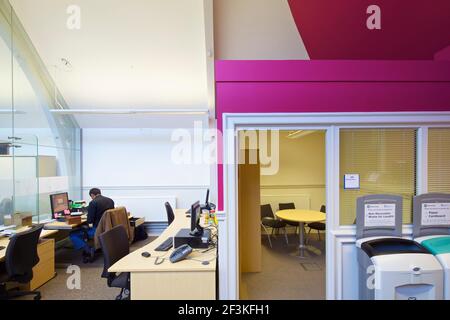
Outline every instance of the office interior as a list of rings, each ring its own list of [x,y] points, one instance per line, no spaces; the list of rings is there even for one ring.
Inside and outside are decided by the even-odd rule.
[[[277,216],[280,210],[289,209],[320,211],[326,212],[325,173],[325,132],[318,130],[281,130],[274,136],[270,130],[262,131],[249,130],[241,133],[239,137],[243,151],[240,155],[238,192],[239,196],[239,250],[240,266],[239,291],[240,299],[255,300],[259,299],[264,300],[276,299],[321,300],[325,299],[325,247],[326,217],[320,217],[318,221],[304,224],[305,242],[309,247],[301,257],[299,251],[299,223],[294,221],[284,221]],[[263,156],[256,156],[263,147],[260,142],[267,138],[267,156],[272,154],[271,161],[265,161]],[[253,152],[257,161],[253,163],[249,161]],[[258,144],[250,142],[258,137]],[[279,150],[277,156],[270,150]],[[251,149],[254,144],[258,149]],[[276,149],[271,147],[277,145]]]
[[[411,7],[411,15],[421,16],[430,28],[418,33],[406,28],[400,5],[384,6],[386,0],[379,0],[382,14],[386,10],[396,17],[394,25],[404,36],[393,41],[389,30],[368,29],[364,21],[372,16],[363,7],[346,6],[346,24],[332,3],[303,0],[72,0],[0,0],[0,299],[81,300],[187,300],[274,300],[450,299],[449,264],[446,258],[450,233],[450,20],[444,17],[450,10],[448,1],[440,0],[427,12],[418,0]],[[102,220],[96,228],[88,221],[92,189],[113,200],[114,207],[102,212]],[[381,262],[404,276],[393,279],[381,272],[384,288],[365,288],[368,267],[376,269]],[[379,246],[409,248],[410,260],[401,261],[402,252],[383,253]],[[27,247],[27,262],[14,259],[20,245]],[[72,234],[76,233],[86,247],[76,250]],[[405,270],[407,262],[421,270]],[[26,275],[13,270],[27,268]]]

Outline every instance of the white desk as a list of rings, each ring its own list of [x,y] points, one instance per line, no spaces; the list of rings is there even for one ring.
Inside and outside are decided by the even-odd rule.
[[[216,255],[217,249],[213,249],[205,253],[201,253],[202,249],[196,250],[188,256],[188,260],[184,260],[173,264],[169,261],[169,257],[174,249],[167,251],[155,251],[154,249],[168,238],[174,236],[181,228],[190,228],[190,218],[185,215],[186,209],[177,209],[175,212],[175,219],[172,223],[159,237],[149,244],[131,253],[120,260],[108,269],[109,272],[130,272],[131,290],[131,300],[170,300],[177,299],[184,300],[188,299],[199,300],[212,300],[216,298]],[[156,257],[165,257],[164,263],[157,265],[155,263]],[[151,258],[146,258],[141,255],[144,251],[150,252]],[[208,261],[209,265],[203,265],[201,261]]]

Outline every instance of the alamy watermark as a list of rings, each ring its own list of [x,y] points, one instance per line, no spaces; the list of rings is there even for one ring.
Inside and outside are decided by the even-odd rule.
[[[79,266],[75,265],[69,265],[66,271],[67,274],[71,274],[68,277],[66,281],[66,285],[69,290],[81,290],[81,270]]]
[[[174,144],[172,148],[171,157],[171,162],[178,165],[185,164],[193,164],[197,165],[204,164],[261,164],[261,175],[274,175],[279,171],[280,151],[279,130],[245,130],[241,131],[227,130],[223,132],[216,129],[204,128],[202,121],[195,121],[193,130],[183,129],[177,129],[172,132],[171,140]],[[224,157],[219,152],[218,146],[226,139],[233,140],[237,138],[239,140],[237,160],[230,156]]]
[[[81,28],[81,10],[80,6],[76,5],[71,5],[67,7],[66,12],[68,15],[66,22],[66,27],[70,30],[80,30]]]

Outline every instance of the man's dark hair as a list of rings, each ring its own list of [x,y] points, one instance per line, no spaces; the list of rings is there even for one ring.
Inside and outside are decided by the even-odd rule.
[[[93,195],[96,196],[101,194],[101,193],[100,189],[96,188],[92,188],[89,192],[89,195]]]

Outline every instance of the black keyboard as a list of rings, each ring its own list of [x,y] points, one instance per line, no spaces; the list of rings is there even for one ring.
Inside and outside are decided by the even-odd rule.
[[[171,237],[167,239],[157,247],[156,246],[155,251],[167,251],[172,248],[173,244],[173,238]]]

